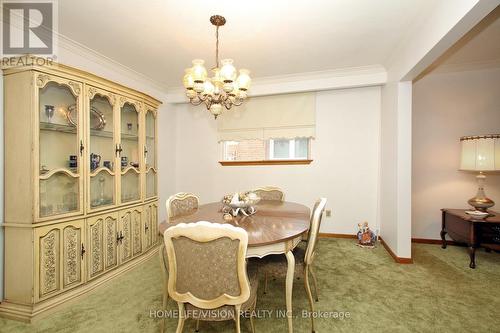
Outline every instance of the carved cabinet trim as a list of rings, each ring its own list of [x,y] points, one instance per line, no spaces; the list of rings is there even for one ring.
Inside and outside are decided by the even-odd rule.
[[[51,225],[34,229],[35,249],[35,280],[34,295],[35,301],[42,300],[77,286],[84,282],[83,274],[84,268],[82,253],[84,249],[84,224],[83,220],[78,220],[55,225]]]
[[[125,262],[143,253],[142,242],[142,236],[144,225],[143,226],[142,210],[142,206],[138,206],[129,209],[120,211],[119,225],[121,242],[119,243],[120,263]]]
[[[88,255],[87,259],[88,275],[89,280],[99,276],[107,271],[116,267],[118,263],[117,253],[118,239],[117,229],[118,223],[118,214],[115,212],[92,217],[87,220],[87,233]]]

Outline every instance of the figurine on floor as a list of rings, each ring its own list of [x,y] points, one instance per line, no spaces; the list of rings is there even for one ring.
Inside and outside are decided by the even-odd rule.
[[[358,231],[357,235],[358,241],[358,246],[366,248],[374,248],[376,243],[377,237],[376,233],[371,230],[370,229],[367,222],[362,223],[364,224],[359,223],[358,226]]]

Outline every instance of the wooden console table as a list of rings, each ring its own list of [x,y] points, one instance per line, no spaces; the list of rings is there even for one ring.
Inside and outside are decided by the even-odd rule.
[[[475,253],[476,249],[481,247],[485,248],[488,252],[492,250],[500,251],[500,214],[493,212],[488,212],[493,216],[483,219],[476,219],[465,213],[466,210],[458,209],[442,209],[442,229],[440,234],[442,241],[442,248],[445,249],[447,245],[445,235],[448,234],[454,241],[467,244],[469,250],[470,260],[470,268],[476,268],[475,257]]]

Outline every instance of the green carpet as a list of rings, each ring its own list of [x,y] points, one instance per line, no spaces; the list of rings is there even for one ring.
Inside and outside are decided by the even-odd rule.
[[[349,312],[351,317],[342,319],[324,318],[316,320],[317,332],[489,332],[500,331],[500,317],[497,312],[500,305],[500,254],[479,251],[477,255],[477,269],[469,269],[466,248],[450,246],[444,251],[437,245],[413,245],[414,265],[397,265],[381,246],[373,250],[359,248],[354,245],[354,240],[340,239],[321,239],[319,243],[317,265],[320,293],[320,300],[316,304],[317,310],[331,316],[333,312]],[[65,306],[56,312],[32,324],[0,319],[0,332],[158,332],[159,320],[150,317],[150,311],[161,309],[161,284],[162,278],[158,258],[155,257],[79,300]],[[283,280],[270,280],[269,293],[263,294],[263,282],[258,294],[257,308],[261,310],[281,310],[285,308]],[[308,309],[303,283],[297,280],[294,286],[294,332],[309,332],[310,321],[301,317],[302,310]],[[256,319],[256,332],[286,332],[286,319],[273,317]],[[234,322],[201,322],[200,332],[234,332]],[[167,319],[167,332],[174,332],[177,319]],[[242,332],[250,332],[249,320],[242,318]],[[187,321],[184,332],[194,332],[194,321]],[[170,300],[169,309],[176,309],[176,304]]]

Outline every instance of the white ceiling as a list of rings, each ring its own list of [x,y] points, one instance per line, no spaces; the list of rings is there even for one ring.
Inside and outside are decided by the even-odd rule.
[[[208,19],[212,14],[221,14],[227,18],[227,25],[221,28],[221,57],[233,58],[237,68],[250,68],[253,77],[262,77],[373,65],[387,65],[392,52],[399,43],[404,43],[407,35],[424,20],[426,15],[436,4],[435,0],[248,0],[219,0],[215,1],[199,0],[151,0],[147,1],[127,0],[59,0],[59,33],[88,47],[145,75],[167,87],[176,87],[180,85],[183,72],[193,58],[203,58],[211,68],[214,62],[215,32]]]

